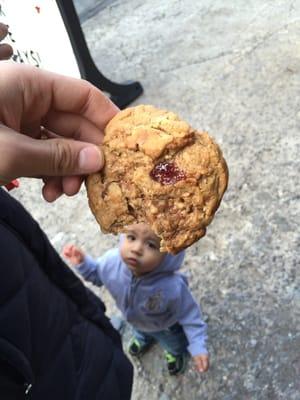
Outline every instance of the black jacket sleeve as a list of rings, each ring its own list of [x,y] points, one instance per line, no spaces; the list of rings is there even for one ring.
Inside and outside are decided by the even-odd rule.
[[[26,388],[20,376],[17,371],[12,368],[8,363],[1,359],[0,360],[0,398],[7,400],[25,400],[25,394]]]

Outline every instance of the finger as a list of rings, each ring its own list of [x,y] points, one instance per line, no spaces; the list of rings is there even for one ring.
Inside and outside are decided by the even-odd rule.
[[[8,33],[8,26],[5,24],[1,22],[0,23],[0,40],[3,40],[6,36]]]
[[[198,368],[199,372],[204,372],[204,370],[202,360],[199,360],[198,363]]]
[[[70,177],[57,178],[53,177],[44,179],[45,184],[42,191],[44,197],[48,202],[52,202],[59,198],[62,194],[66,194],[68,196],[72,196],[78,193],[80,189],[83,179],[83,177],[77,176],[68,176]]]
[[[70,245],[69,249],[70,255],[70,257],[73,257],[74,256],[74,252],[75,246],[74,245]]]
[[[62,184],[61,178],[57,177],[52,177],[44,180],[45,183],[42,189],[42,194],[45,200],[49,202],[52,202],[59,198],[63,193]]]
[[[67,195],[68,196],[72,196],[78,193],[80,189],[81,185],[83,181],[83,177],[79,176],[70,176],[66,177],[63,177],[62,179],[62,183],[63,193]]]
[[[44,127],[41,127],[41,134],[40,138],[43,139],[57,138],[61,138],[62,137],[49,130]]]
[[[80,115],[64,112],[53,111],[48,113],[46,118],[43,119],[43,123],[44,127],[57,135],[70,138],[77,140],[85,141],[96,144],[100,144],[103,139],[103,132],[95,125],[85,118]]]
[[[96,172],[102,168],[104,161],[102,153],[99,148],[92,144],[73,140],[63,139],[36,140],[16,132],[4,126],[0,126],[0,146],[2,155],[0,159],[0,176],[7,176],[15,178],[22,176],[32,177],[43,176],[57,176],[80,175]]]
[[[74,256],[79,257],[81,257],[82,253],[78,248],[75,248],[74,251]]]
[[[31,124],[44,118],[52,111],[69,113],[79,115],[83,118],[89,121],[101,131],[103,131],[106,125],[119,110],[100,90],[85,80],[73,78],[57,74],[27,65],[7,62],[2,62],[0,68],[0,80],[4,90],[0,94],[0,101],[5,94],[5,100],[9,107],[14,107],[14,113],[9,112],[2,116],[3,123],[18,131],[22,120],[24,124]],[[89,132],[83,132],[83,139]]]
[[[62,253],[64,257],[69,257],[70,254],[69,249],[65,249],[67,248],[63,249],[63,252]]]
[[[13,54],[13,49],[9,44],[3,43],[5,44],[0,44],[0,60],[6,60],[10,59]]]
[[[73,78],[65,77],[55,74],[51,74],[50,79],[51,77],[52,99],[52,108],[59,111],[68,112],[79,114],[94,124],[103,131],[104,128],[110,120],[119,110],[110,99],[106,96],[97,88],[85,80],[80,80]]]
[[[72,247],[70,250],[69,248],[68,257],[68,258],[72,260],[74,256]]]
[[[63,249],[63,254],[65,257],[69,257],[71,254],[71,245],[65,245]]]
[[[51,137],[46,135],[45,134],[44,129],[41,125],[41,124],[40,120],[35,120],[33,121],[27,122],[26,125],[23,125],[23,123],[20,127],[20,131],[21,133],[36,139],[45,139]]]
[[[203,358],[205,359],[202,359],[202,365],[203,371],[206,371],[208,369],[209,363],[208,359],[207,358]]]
[[[203,372],[202,369],[202,364],[200,359],[196,359],[195,362],[195,364],[194,364],[197,371],[199,372]]]

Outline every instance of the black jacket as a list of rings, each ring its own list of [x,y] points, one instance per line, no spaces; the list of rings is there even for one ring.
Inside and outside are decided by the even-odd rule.
[[[39,226],[17,201],[0,188],[0,400],[34,399],[43,400],[105,400],[125,400],[130,398],[133,372],[131,365],[123,353],[119,336],[110,324],[104,313],[105,309],[103,303],[89,290],[81,282],[71,270],[67,267],[53,248]]]

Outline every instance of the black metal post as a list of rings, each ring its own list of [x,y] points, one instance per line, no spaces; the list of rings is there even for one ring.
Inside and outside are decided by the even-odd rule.
[[[111,99],[120,109],[124,108],[144,92],[142,86],[138,81],[130,81],[123,84],[119,84],[111,81],[102,74],[96,66],[91,56],[85,40],[78,16],[72,0],[56,0],[58,6],[66,28],[69,36],[70,40],[78,65],[80,71],[81,77],[89,81],[103,91],[108,93]]]

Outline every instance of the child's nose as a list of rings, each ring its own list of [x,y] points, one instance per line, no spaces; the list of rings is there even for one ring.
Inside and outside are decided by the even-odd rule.
[[[141,255],[143,250],[143,246],[141,242],[142,241],[137,241],[137,240],[133,243],[132,244],[132,251],[137,254]]]

